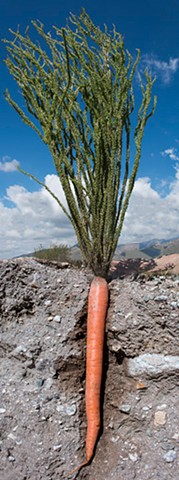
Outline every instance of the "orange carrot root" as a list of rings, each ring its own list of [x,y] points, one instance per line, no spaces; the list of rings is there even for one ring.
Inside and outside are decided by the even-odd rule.
[[[101,385],[103,366],[103,352],[104,346],[105,324],[109,296],[108,285],[105,279],[97,276],[92,282],[89,294],[88,301],[87,333],[86,371],[86,409],[87,425],[86,448],[86,457],[89,462],[93,455],[100,428],[100,403]]]
[[[108,305],[109,294],[107,282],[104,278],[99,277],[95,277],[91,285],[88,300],[87,332],[86,372],[86,410],[87,424],[86,447],[86,459],[81,465],[71,471],[65,478],[89,463],[93,456],[95,447],[97,441],[100,428],[100,403],[101,385],[103,365],[103,353],[105,329],[105,322]]]
[[[86,460],[82,463],[77,467],[76,467],[72,470],[66,475],[65,476],[64,478],[66,478],[73,474],[74,473],[82,468],[82,467],[87,465],[88,463],[88,461]]]

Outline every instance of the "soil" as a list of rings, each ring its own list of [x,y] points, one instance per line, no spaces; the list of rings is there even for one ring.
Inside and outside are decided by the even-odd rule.
[[[74,268],[67,265],[24,258],[0,262],[0,315],[1,325],[0,348],[0,419],[1,423],[0,444],[0,477],[4,480],[60,480],[83,461],[85,454],[86,419],[85,414],[85,361],[87,298],[92,276],[87,270]],[[109,277],[110,301],[106,325],[106,335],[102,389],[102,426],[94,457],[90,465],[73,474],[70,478],[81,480],[178,480],[178,451],[179,441],[178,418],[179,414],[178,389],[179,357],[178,339],[179,321],[179,272],[172,272],[168,275],[158,272],[149,273],[153,263],[141,268],[141,261],[114,264]]]

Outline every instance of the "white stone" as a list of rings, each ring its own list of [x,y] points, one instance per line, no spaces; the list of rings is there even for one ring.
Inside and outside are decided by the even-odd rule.
[[[61,316],[60,315],[56,315],[53,320],[58,323],[62,322],[61,321]]]
[[[171,463],[175,460],[177,455],[176,456],[176,451],[174,450],[169,450],[163,457],[166,461],[167,463]]]
[[[154,377],[163,373],[170,373],[175,372],[179,370],[179,356],[174,356],[159,354],[143,354],[135,358],[128,359],[127,363],[128,373],[131,377],[139,376],[142,374],[145,376]]]
[[[14,462],[15,461],[15,457],[11,455],[10,454],[8,458],[9,462]]]
[[[44,384],[44,387],[48,389],[50,389],[53,384],[53,379],[49,377],[49,379],[48,377]]]
[[[155,412],[154,419],[154,425],[156,426],[160,426],[165,425],[166,421],[166,412],[162,410],[163,411],[159,411]]]
[[[58,412],[62,414],[63,415],[67,415],[72,416],[76,414],[76,411],[77,409],[75,404],[70,405],[58,404],[56,408]]]
[[[13,433],[9,433],[11,434],[8,434],[8,438],[12,439],[14,441],[18,440],[17,439],[17,438]]]
[[[4,408],[0,408],[0,414],[2,414],[6,412],[6,409]]]
[[[15,348],[13,352],[16,353],[26,353],[27,351],[27,347],[26,346],[21,344],[22,345],[19,345]]]
[[[136,452],[134,453],[129,453],[129,457],[132,462],[136,462],[138,460],[138,456]]]
[[[59,451],[60,450],[62,445],[60,444],[58,445],[54,445],[53,447],[54,451]]]
[[[125,316],[125,319],[127,319],[131,317],[133,315],[132,312],[128,312]]]
[[[122,404],[119,408],[119,410],[123,413],[129,414],[131,409],[131,405],[127,404]]]

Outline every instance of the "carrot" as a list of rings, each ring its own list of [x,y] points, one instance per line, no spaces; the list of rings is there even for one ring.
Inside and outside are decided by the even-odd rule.
[[[108,286],[106,280],[100,277],[96,277],[92,282],[89,294],[88,305],[87,332],[87,343],[86,366],[86,407],[87,425],[86,448],[86,459],[88,463],[91,460],[99,433],[100,425],[100,398],[103,363],[104,333],[105,335],[105,322],[108,304]]]
[[[108,304],[109,291],[107,283],[105,279],[100,277],[95,277],[92,282],[88,298],[87,334],[86,370],[86,410],[87,424],[86,447],[86,458],[80,466],[71,471],[68,475],[70,475],[89,463],[93,456],[100,429],[100,401],[101,385],[103,365],[103,352],[104,344],[105,322]]]

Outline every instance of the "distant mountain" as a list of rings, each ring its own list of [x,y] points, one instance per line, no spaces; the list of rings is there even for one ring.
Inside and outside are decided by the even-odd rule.
[[[154,239],[149,241],[137,243],[133,243],[124,245],[119,245],[116,250],[115,254],[114,259],[127,258],[125,259],[132,258],[143,258],[148,259],[158,257],[163,255],[167,255],[175,253],[179,253],[179,238],[175,239],[169,240],[160,239],[162,240]]]
[[[169,255],[175,253],[179,253],[179,238],[176,238],[171,240],[160,239],[162,240],[154,239],[149,241],[136,243],[124,244],[118,245],[115,252],[114,259],[115,260],[134,258],[140,258],[149,259],[165,255]],[[81,253],[77,243],[69,249],[71,258],[76,261],[81,259]],[[34,251],[33,253],[23,254],[19,257],[34,257]]]

